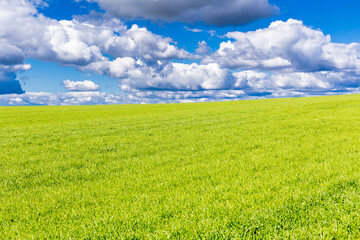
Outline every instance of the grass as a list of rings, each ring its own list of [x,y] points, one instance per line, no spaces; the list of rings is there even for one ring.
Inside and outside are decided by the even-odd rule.
[[[1,107],[0,112],[0,239],[254,239],[359,239],[360,233],[360,95],[343,96],[186,104],[94,106],[38,107]]]

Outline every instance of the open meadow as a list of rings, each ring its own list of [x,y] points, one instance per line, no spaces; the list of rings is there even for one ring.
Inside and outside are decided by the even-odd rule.
[[[360,237],[360,95],[341,96],[180,104],[38,107],[0,107],[0,239],[254,239],[352,239]]]

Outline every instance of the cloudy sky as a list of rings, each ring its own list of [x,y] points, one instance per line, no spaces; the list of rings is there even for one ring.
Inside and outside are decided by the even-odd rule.
[[[310,0],[143,0],[0,0],[0,105],[48,105],[188,102],[321,95],[360,93],[360,2],[355,0],[334,1]]]

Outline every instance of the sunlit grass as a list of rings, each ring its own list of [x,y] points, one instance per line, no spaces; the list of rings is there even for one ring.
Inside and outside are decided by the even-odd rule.
[[[269,238],[315,239],[320,238],[359,238],[360,231],[360,95],[348,95],[343,96],[189,104],[94,106],[54,107],[1,107],[0,113],[0,239],[121,239],[176,238],[180,239]]]

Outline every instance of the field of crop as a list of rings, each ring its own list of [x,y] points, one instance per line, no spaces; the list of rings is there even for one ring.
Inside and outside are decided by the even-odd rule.
[[[1,107],[0,113],[0,239],[223,239],[275,239],[280,238],[303,239],[360,238],[360,95],[342,96],[186,104],[44,107]]]

